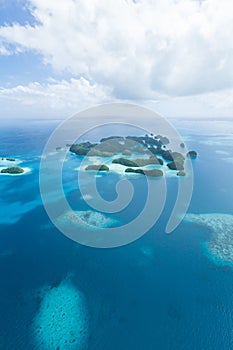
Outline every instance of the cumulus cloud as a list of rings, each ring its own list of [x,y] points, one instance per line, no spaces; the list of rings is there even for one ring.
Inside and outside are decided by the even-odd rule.
[[[67,117],[72,115],[79,111],[92,106],[103,103],[122,101],[113,97],[111,89],[97,83],[90,84],[89,80],[83,78],[77,79],[63,80],[59,81],[51,79],[46,83],[33,82],[27,85],[19,85],[15,87],[7,88],[0,88],[0,106],[1,114],[4,118],[13,116],[26,117]],[[168,117],[196,117],[200,118],[205,117],[232,117],[233,101],[233,89],[228,89],[222,91],[196,95],[194,96],[180,96],[176,97],[162,96],[157,100],[141,100],[140,104],[150,108]],[[123,100],[126,102],[132,102],[132,100]]]
[[[5,46],[0,46],[0,55],[6,56],[11,54],[10,53],[6,48]]]
[[[14,50],[22,51],[31,50],[40,53],[45,64],[50,64],[54,70],[61,72],[69,72],[76,77],[82,75],[88,80],[111,89],[115,98],[140,99],[154,99],[161,95],[181,96],[211,92],[233,87],[233,49],[232,44],[233,22],[233,5],[232,0],[206,0],[202,1],[194,0],[141,0],[137,1],[127,0],[68,0],[64,1],[44,0],[29,0],[30,10],[35,19],[35,25],[21,25],[16,23],[0,27],[0,37],[3,43],[14,45]]]
[[[96,83],[92,84],[87,80],[82,77],[79,79],[74,79],[58,81],[51,78],[49,82],[42,84],[38,82],[34,82],[27,85],[21,85],[11,88],[0,88],[0,106],[2,114],[6,116],[14,114],[14,112],[20,111],[23,116],[43,116],[47,117],[49,115],[59,116],[64,115],[68,116],[80,110],[99,103],[102,102],[102,103],[111,101],[111,90]]]

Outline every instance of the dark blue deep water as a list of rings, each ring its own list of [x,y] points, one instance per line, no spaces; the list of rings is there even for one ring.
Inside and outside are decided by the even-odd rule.
[[[168,179],[168,196],[166,206],[159,220],[151,230],[140,239],[128,245],[119,248],[105,249],[97,249],[79,245],[65,237],[51,224],[40,199],[39,184],[39,169],[40,157],[48,137],[58,123],[38,121],[11,125],[1,125],[0,130],[0,153],[2,157],[11,156],[25,160],[23,166],[32,168],[31,172],[22,176],[0,176],[0,349],[13,350],[46,349],[46,346],[40,348],[36,343],[33,328],[34,320],[40,309],[43,296],[39,291],[48,286],[55,288],[69,275],[73,285],[85,296],[89,317],[89,333],[86,343],[87,350],[142,350],[233,350],[233,270],[228,266],[219,266],[206,256],[201,244],[209,240],[212,233],[205,228],[183,222],[179,226],[170,236],[165,234],[165,228],[176,194],[177,187],[175,178]],[[232,180],[233,168],[233,139],[219,128],[220,122],[205,123],[203,127],[191,122],[182,123],[177,121],[176,125],[190,148],[198,150],[198,157],[194,163],[194,190],[189,212],[194,213],[225,213],[232,214],[233,192]],[[71,202],[80,195],[74,181],[76,174],[69,171],[66,180],[67,198]],[[141,193],[144,187],[143,181],[137,180],[134,205],[135,212],[141,205]],[[106,188],[108,181],[115,182],[114,175],[99,181],[100,190]],[[87,210],[85,202],[81,200],[73,204],[80,210]],[[76,349],[62,344],[53,350]],[[114,197],[112,185],[108,192],[109,198]],[[73,158],[70,164],[74,168],[77,160]],[[47,350],[54,349],[52,344]]]

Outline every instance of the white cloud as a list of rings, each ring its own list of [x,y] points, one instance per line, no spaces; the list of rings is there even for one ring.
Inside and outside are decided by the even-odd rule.
[[[1,45],[3,46],[0,46],[0,55],[6,56],[11,54],[10,53],[5,46]]]
[[[233,104],[233,88],[229,89],[207,93],[189,96],[170,97],[162,98],[157,101],[148,101],[146,104],[147,106],[168,117],[182,118],[206,118],[215,119],[232,118]]]
[[[34,82],[27,85],[19,85],[15,87],[7,88],[0,88],[0,104],[1,116],[5,118],[14,116],[25,117],[67,117],[74,114],[79,111],[92,106],[103,103],[121,101],[114,98],[111,89],[98,84],[92,84],[84,78],[74,79],[57,81],[51,78],[47,83],[42,84],[38,82]],[[219,92],[201,94],[193,96],[171,97],[164,96],[157,100],[146,100],[140,101],[140,104],[150,108],[168,117],[224,117],[232,117],[233,103],[233,88]],[[125,100],[129,103],[133,100]]]
[[[21,113],[21,116],[42,116],[47,117],[52,115],[57,116],[66,116],[71,115],[80,110],[99,103],[102,102],[102,103],[111,101],[111,91],[105,87],[97,84],[90,84],[89,81],[84,78],[76,79],[57,81],[50,79],[50,82],[43,84],[36,82],[31,83],[25,86],[21,85],[11,88],[0,88],[0,105],[1,113],[4,117],[14,115],[14,112]]]
[[[131,0],[30,0],[26,3],[35,19],[35,25],[21,25],[17,23],[0,27],[0,55],[20,54],[22,52],[32,51],[40,54],[44,63],[50,65],[54,71],[65,76],[67,72],[74,79],[57,81],[51,79],[45,83],[32,82],[27,85],[21,85],[9,88],[0,87],[0,107],[2,116],[15,114],[28,115],[63,115],[67,116],[92,105],[115,100],[139,101],[168,116],[232,116],[233,100],[233,0],[139,0],[135,1]]]
[[[89,80],[108,87],[112,89],[115,97],[135,99],[153,99],[162,94],[178,96],[203,93],[233,87],[233,4],[232,0],[207,0],[203,1],[191,0],[142,0],[137,2],[129,0],[68,0],[64,1],[46,0],[30,0],[31,11],[38,24],[22,26],[16,23],[11,26],[0,27],[0,37],[7,43],[14,44],[17,50],[34,50],[41,54],[45,63],[51,64],[54,69],[60,71],[68,71],[75,76],[83,75]]]

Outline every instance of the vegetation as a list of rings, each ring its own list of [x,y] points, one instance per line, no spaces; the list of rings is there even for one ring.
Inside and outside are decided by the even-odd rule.
[[[109,157],[113,157],[114,155],[114,153],[105,151],[101,151],[96,148],[91,149],[88,153],[88,156]]]
[[[132,154],[131,150],[127,149],[126,149],[122,151],[122,154],[125,155],[131,155]]]
[[[136,162],[136,160],[134,161],[131,160],[126,158],[121,157],[116,159],[115,159],[111,162],[115,164],[120,164],[126,166],[138,167],[139,166]]]
[[[74,153],[81,156],[87,155],[87,154],[94,145],[89,142],[83,142],[85,143],[75,144],[71,145],[70,150],[70,152]]]
[[[117,139],[119,141],[124,141],[124,137],[120,136],[110,136],[108,137],[102,138],[100,141],[101,143],[109,140],[116,140]]]
[[[167,146],[170,142],[166,136],[150,134],[147,134],[143,136],[111,136],[103,138],[98,143],[84,142],[77,144],[70,145],[70,152],[77,154],[79,156],[114,157],[116,158],[112,160],[112,164],[119,164],[128,168],[124,171],[126,172],[140,173],[149,176],[162,176],[163,172],[158,169],[137,169],[149,165],[163,165],[165,163],[169,169],[177,171],[177,176],[185,176],[184,168],[185,156],[181,153],[167,148]],[[109,171],[109,169],[106,165],[102,164],[100,165],[88,165],[85,170]],[[189,151],[186,155],[187,158],[195,159],[198,154],[194,151]],[[134,159],[129,156],[136,153],[140,153],[139,158]],[[184,150],[185,146],[184,143],[180,143],[180,148]],[[143,157],[147,154],[147,158]]]
[[[159,141],[164,145],[166,145],[170,143],[169,139],[166,137],[160,136]]]
[[[88,171],[90,170],[101,171],[109,171],[109,167],[103,164],[102,165],[92,164],[93,165],[89,165],[84,169]]]
[[[161,150],[161,154],[164,159],[168,161],[184,161],[185,158],[184,157],[181,153],[177,152],[173,152],[170,150]]]
[[[139,146],[134,146],[133,148],[133,152],[135,152],[145,154],[148,152],[148,148],[147,150],[145,147],[138,145]]]
[[[185,176],[187,174],[183,171],[178,171],[177,174],[177,176]]]
[[[148,170],[140,169],[136,169],[128,168],[124,171],[127,173],[132,173],[141,174],[151,177],[159,177],[163,176],[163,174],[162,170],[156,169]]]
[[[151,157],[146,159],[142,158],[136,158],[138,159],[131,160],[127,158],[122,158],[124,157],[118,158],[113,160],[112,163],[119,164],[126,166],[137,167],[144,167],[144,166],[156,164],[157,165],[162,165],[163,163],[162,159],[159,159],[155,156],[151,156]]]
[[[157,158],[154,154],[154,156],[150,156],[150,159],[149,157],[150,163],[148,164],[156,164],[163,165],[163,160],[161,158]]]
[[[197,155],[197,152],[195,151],[190,151],[187,153],[187,157],[192,159],[196,159]]]
[[[158,165],[162,165],[163,163],[162,159],[160,159],[155,156],[151,156],[149,159],[139,158],[134,160],[135,163],[137,163],[137,165],[141,167],[149,165],[154,165],[152,164]]]
[[[176,160],[178,161],[173,161],[167,164],[168,168],[172,170],[184,170],[184,161],[180,161]]]
[[[7,168],[3,169],[2,168],[1,173],[6,174],[19,174],[24,173],[24,170],[22,168],[18,167],[11,167]]]
[[[125,137],[119,136],[112,136],[106,137],[101,139],[99,143],[95,143],[93,144],[89,142],[83,142],[78,144],[74,144],[70,146],[70,152],[74,153],[81,156],[86,156],[84,155],[93,156],[107,156],[116,155],[122,153],[125,155],[129,155],[133,152],[137,152],[143,154],[148,153],[148,149],[150,148],[154,151],[158,148],[160,151],[162,146],[166,147],[165,145],[169,143],[169,139],[160,135],[155,136],[151,135],[139,136],[129,136]]]

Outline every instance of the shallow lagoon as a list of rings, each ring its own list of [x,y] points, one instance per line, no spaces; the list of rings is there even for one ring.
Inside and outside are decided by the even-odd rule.
[[[168,201],[163,214],[154,228],[139,240],[125,247],[106,250],[85,247],[69,240],[64,236],[50,223],[40,200],[38,181],[38,171],[41,152],[48,136],[55,124],[37,123],[36,132],[33,123],[27,127],[19,127],[20,133],[9,127],[1,128],[1,154],[21,158],[32,171],[25,176],[2,176],[0,183],[1,196],[0,237],[0,271],[1,275],[0,294],[1,323],[0,332],[0,346],[4,349],[14,350],[43,349],[35,335],[33,326],[43,310],[43,300],[56,293],[56,289],[65,284],[68,279],[72,287],[71,297],[75,294],[84,298],[88,318],[83,318],[88,324],[88,330],[80,342],[81,346],[89,350],[116,349],[139,349],[228,350],[232,347],[233,272],[228,263],[217,264],[203,249],[204,242],[211,242],[214,234],[205,227],[183,221],[172,235],[166,235],[164,231],[176,194],[177,178],[171,177],[168,181]],[[187,121],[183,126],[178,122],[190,148],[197,149],[199,156],[194,165],[195,176],[194,191],[189,213],[197,214],[216,213],[232,215],[233,189],[231,183],[232,163],[228,161],[229,143],[233,146],[231,135],[219,136],[208,127],[202,135],[188,129],[190,125]],[[82,211],[89,209],[76,186],[77,160],[72,156],[65,166],[64,187],[68,199],[74,209]],[[146,185],[141,176],[133,181],[138,190],[135,194],[135,200],[128,212],[124,211],[114,219],[126,222],[140,211],[145,199],[141,195]],[[106,194],[106,176],[98,177],[99,190],[111,200],[115,195],[114,184],[118,178],[118,174],[109,174],[108,180],[111,188]],[[51,194],[51,201],[59,200],[56,191]],[[228,142],[218,142],[221,136]]]

